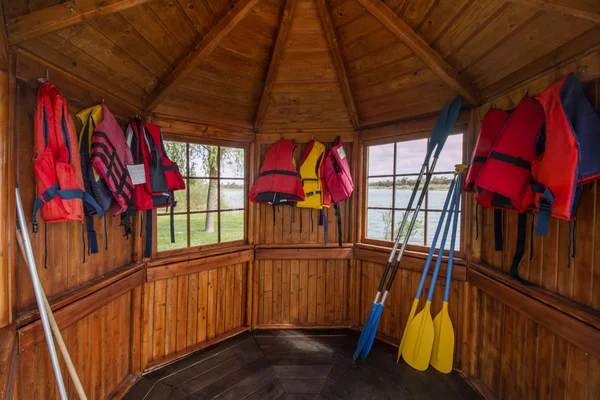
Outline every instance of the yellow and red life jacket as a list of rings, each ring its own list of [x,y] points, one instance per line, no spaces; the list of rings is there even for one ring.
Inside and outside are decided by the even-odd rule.
[[[293,156],[296,147],[296,143],[281,139],[272,145],[266,153],[263,163],[259,171],[258,177],[252,186],[249,195],[251,201],[257,203],[270,204],[275,205],[299,202],[305,199],[305,195],[302,186],[300,175],[297,170]]]
[[[297,206],[302,208],[321,209],[324,207],[324,198],[331,199],[323,182],[322,169],[326,153],[326,147],[321,143],[312,139],[308,144],[300,162],[300,166],[299,171],[305,197],[304,200],[297,202]]]
[[[94,199],[85,191],[80,163],[80,156],[77,137],[71,117],[68,111],[66,99],[60,95],[58,91],[51,82],[45,81],[39,89],[34,124],[34,153],[33,157],[34,169],[37,191],[37,197],[34,201],[33,214],[33,230],[37,231],[36,213],[40,208],[43,220],[48,223],[71,221],[75,220],[82,221],[84,214],[83,201],[94,207],[98,215],[102,216],[103,212]]]

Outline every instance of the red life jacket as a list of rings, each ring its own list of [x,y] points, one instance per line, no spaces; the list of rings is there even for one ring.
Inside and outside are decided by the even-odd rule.
[[[136,164],[144,164],[146,179],[146,184],[135,185],[134,194],[135,207],[139,210],[149,210],[173,205],[173,191],[185,189],[185,184],[177,164],[169,159],[164,148],[161,127],[144,122],[139,119],[131,120],[128,130],[128,141],[132,150],[134,159]]]
[[[77,136],[67,106],[66,99],[62,97],[51,82],[45,81],[39,89],[34,124],[34,148],[33,163],[38,197],[34,200],[33,215],[33,231],[37,232],[36,214],[40,207],[43,220],[48,223],[77,220],[82,222],[84,214],[83,201],[93,206],[100,217],[104,214],[92,196],[85,192],[81,170]]]
[[[588,99],[580,82],[573,74],[564,77],[540,94],[537,98],[544,108],[546,115],[545,151],[538,159],[532,162],[532,169],[535,180],[546,186],[543,194],[537,193],[537,199],[540,209],[537,234],[542,236],[546,234],[550,214],[565,221],[575,218],[577,208],[584,184],[600,177],[600,118]]]
[[[353,182],[347,157],[340,138],[339,135],[335,140],[324,162],[324,175],[328,190],[334,203],[339,203],[345,199],[349,198],[354,188]]]
[[[296,168],[293,156],[296,147],[296,143],[281,139],[270,147],[266,154],[257,179],[252,186],[249,196],[251,202],[276,205],[278,204],[296,202],[305,200],[305,196],[300,176]]]
[[[463,189],[464,191],[471,192],[475,190],[475,182],[480,173],[483,166],[486,162],[510,115],[509,113],[499,109],[491,109],[484,117],[481,123],[477,141],[465,179]]]
[[[329,208],[333,202],[331,194],[329,191],[325,178],[325,162],[330,152],[327,148],[323,156],[323,162],[321,163],[320,170],[321,168],[320,175],[321,183],[323,190],[322,196],[322,200],[323,206]]]
[[[542,106],[533,98],[525,96],[508,119],[500,135],[475,181],[478,192],[483,189],[494,194],[483,196],[477,200],[482,206],[516,211],[520,213],[535,208],[535,196],[532,185],[531,163],[536,157],[536,143],[544,122],[544,111]]]
[[[126,166],[133,164],[133,158],[130,150],[126,142],[125,137],[121,128],[113,115],[109,110],[105,103],[101,103],[103,111],[103,121],[96,126],[92,135],[92,146],[91,161],[98,174],[103,178],[111,192],[115,200],[115,205],[114,209],[115,215],[121,214],[127,210],[133,193],[133,185]]]

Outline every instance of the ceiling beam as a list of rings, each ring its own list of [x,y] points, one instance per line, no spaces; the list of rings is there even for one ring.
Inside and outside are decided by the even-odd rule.
[[[13,45],[76,24],[89,19],[121,11],[147,2],[151,0],[71,0],[65,2],[23,15],[12,19],[7,22],[8,44]]]
[[[262,126],[270,98],[271,93],[274,86],[276,73],[284,50],[291,24],[292,19],[296,4],[296,0],[286,0],[285,8],[281,17],[278,33],[269,66],[261,98],[254,121],[254,128],[255,132],[259,132]]]
[[[449,86],[457,91],[470,103],[474,105],[480,105],[480,99],[478,91],[467,81],[433,49],[407,24],[392,10],[384,3],[379,0],[358,0],[366,9],[414,52],[418,56]]]
[[[239,0],[223,18],[202,38],[195,45],[192,49],[174,69],[159,83],[154,91],[148,95],[145,101],[145,110],[149,112],[153,111],[193,70],[196,66],[214,50],[228,33],[236,27],[261,0]]]
[[[316,3],[323,29],[325,35],[330,48],[334,63],[335,68],[342,91],[351,122],[355,130],[359,130],[360,126],[358,114],[353,97],[341,52],[339,46],[335,27],[326,0],[316,0]]]
[[[510,0],[514,3],[518,3],[539,9],[544,11],[551,12],[574,17],[590,21],[599,24],[600,22],[600,2],[596,2],[594,6],[591,2],[583,0],[570,1],[558,0]]]

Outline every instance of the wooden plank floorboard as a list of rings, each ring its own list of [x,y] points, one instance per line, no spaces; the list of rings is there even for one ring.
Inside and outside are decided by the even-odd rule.
[[[367,359],[351,360],[360,334],[347,330],[282,330],[277,331],[257,331],[238,336],[196,353],[184,359],[147,374],[127,393],[125,399],[166,400],[190,399],[251,400],[301,400],[305,399],[360,400],[400,399],[423,400],[437,399],[476,400],[483,398],[457,371],[444,376],[431,368],[423,372],[416,371],[403,362],[396,363],[397,348],[379,341],[375,342]]]

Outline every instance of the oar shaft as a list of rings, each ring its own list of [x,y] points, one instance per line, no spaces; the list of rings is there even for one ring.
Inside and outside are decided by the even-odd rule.
[[[435,266],[429,291],[427,299],[428,303],[432,301],[435,290],[435,284],[436,284],[443,257],[443,254],[451,224],[452,219],[453,218],[449,217],[446,221],[443,234],[442,236],[442,240],[439,251]],[[449,213],[450,216],[453,214],[457,203],[453,199]]]
[[[454,255],[458,224],[460,208],[461,192],[463,178],[463,174],[459,174],[457,181],[457,189],[454,195],[455,200],[454,201],[456,206],[452,215],[453,221],[452,229],[450,250],[449,254],[446,280],[444,296],[444,302],[448,302],[449,298]]]

